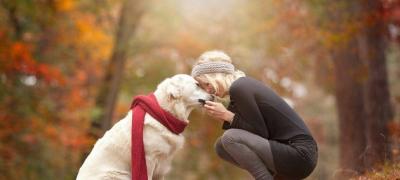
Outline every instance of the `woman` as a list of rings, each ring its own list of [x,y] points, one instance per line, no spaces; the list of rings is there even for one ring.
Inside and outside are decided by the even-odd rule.
[[[261,82],[252,78],[245,76],[243,72],[236,70],[232,64],[230,57],[224,53],[219,51],[209,51],[202,54],[198,59],[197,63],[193,66],[192,75],[199,83],[200,87],[220,98],[229,98],[229,107],[226,109],[223,104],[218,102],[206,101],[205,108],[207,112],[210,116],[223,122],[223,129],[227,130],[217,140],[214,146],[219,157],[237,166],[246,170],[256,179],[273,179],[273,177],[278,177],[286,179],[301,179],[307,177],[315,168],[317,161],[317,145],[309,130],[303,121],[291,107],[277,94],[272,89]]]

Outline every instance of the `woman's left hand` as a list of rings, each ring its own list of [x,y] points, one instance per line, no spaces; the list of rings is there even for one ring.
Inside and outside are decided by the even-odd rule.
[[[206,101],[206,103],[204,106],[206,110],[208,115],[217,119],[230,122],[233,120],[234,115],[235,114],[230,111],[226,109],[222,103],[219,103],[210,101]]]

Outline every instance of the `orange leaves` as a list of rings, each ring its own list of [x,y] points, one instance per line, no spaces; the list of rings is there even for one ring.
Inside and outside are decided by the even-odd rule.
[[[22,138],[21,137],[22,141],[28,144],[36,144],[37,142],[37,138],[32,134],[25,134]]]
[[[9,49],[3,50],[6,52],[2,53],[4,57],[4,58],[0,59],[0,61],[3,61],[4,65],[3,69],[1,70],[5,70],[7,72],[11,71],[15,71],[29,74],[33,74],[35,72],[35,68],[36,64],[31,55],[29,46],[20,42],[15,42],[10,45]]]
[[[64,85],[65,83],[65,79],[63,75],[62,74],[59,69],[51,67],[47,65],[43,64],[39,64],[38,66],[37,64],[37,75],[44,78],[44,79],[47,83],[56,82],[61,85]]]
[[[75,21],[75,25],[78,32],[78,35],[75,40],[77,45],[82,46],[83,49],[87,49],[92,51],[91,53],[85,54],[86,57],[89,56],[89,58],[97,60],[100,59],[107,59],[111,53],[112,45],[112,37],[110,34],[106,34],[104,30],[98,27],[98,25],[93,16],[90,16],[82,14]]]
[[[322,29],[318,32],[320,36],[320,39],[324,46],[329,49],[334,48],[338,46],[341,46],[346,43],[350,40],[358,33],[362,30],[363,26],[363,22],[361,21],[353,20],[349,20],[340,24],[335,24],[335,22],[331,22],[333,23],[327,27],[326,28],[328,29]]]
[[[76,88],[75,88],[73,89],[72,89],[69,95],[69,97],[68,104],[74,106],[72,107],[76,107],[76,105],[81,105],[84,103],[81,101],[85,100],[82,98],[82,91],[80,89]]]
[[[3,109],[5,108],[3,107],[0,108],[2,109],[0,112],[0,127],[1,131],[0,132],[0,139],[3,143],[4,140],[10,139],[9,138],[14,132],[18,132],[19,131],[23,128],[23,124],[13,123],[13,121],[15,118],[15,116],[7,114]]]
[[[35,60],[32,55],[32,46],[28,44],[21,42],[17,41],[12,43],[6,43],[1,46],[0,53],[1,58],[0,59],[0,71],[3,71],[6,75],[10,76],[14,76],[17,74],[34,75],[45,80],[46,83],[50,83],[55,82],[62,85],[65,81],[63,76],[59,69],[52,67],[46,64],[40,63]]]
[[[76,4],[75,0],[56,0],[55,3],[55,7],[57,11],[62,12],[67,12],[73,10],[74,6],[75,8],[75,2]]]
[[[193,35],[187,32],[183,31],[184,32],[180,32],[177,36],[178,37],[175,41],[173,45],[178,51],[179,52],[181,52],[190,57],[195,57],[199,54],[204,51],[208,48],[206,42],[200,38]]]
[[[57,130],[53,125],[46,125],[43,129],[43,131],[44,135],[50,139],[56,140],[54,139],[56,139],[59,132]]]
[[[60,141],[62,145],[66,147],[71,148],[71,150],[75,150],[80,151],[87,148],[89,146],[95,141],[86,135],[86,131],[82,131],[82,129],[75,127],[68,123],[63,123],[58,129],[57,134]]]
[[[392,121],[387,125],[389,130],[389,134],[391,135],[400,142],[400,123],[395,121]]]
[[[58,174],[72,171],[80,162],[81,151],[88,149],[95,142],[87,134],[90,124],[90,115],[94,102],[93,94],[99,78],[103,71],[103,64],[108,60],[112,44],[112,33],[107,34],[107,30],[113,28],[108,24],[104,24],[104,19],[99,15],[103,10],[95,12],[87,9],[98,2],[84,2],[72,0],[56,0],[52,3],[16,3],[18,12],[18,21],[24,25],[20,27],[21,36],[15,37],[16,32],[11,21],[1,21],[0,36],[0,103],[0,162],[9,162],[10,166],[0,166],[1,173],[6,169],[21,169],[21,174],[26,174],[31,166],[20,164],[19,158],[23,157],[36,166],[46,167],[45,174]],[[40,173],[35,172],[31,174],[44,178],[55,179],[50,177],[42,177]],[[18,179],[0,173],[5,179]],[[15,170],[9,170],[15,174]]]
[[[400,156],[400,148],[397,147],[400,147],[400,122],[396,121],[392,121],[387,124],[391,141],[391,145],[392,144],[394,148],[392,148],[392,154],[395,158],[393,159],[399,158]]]

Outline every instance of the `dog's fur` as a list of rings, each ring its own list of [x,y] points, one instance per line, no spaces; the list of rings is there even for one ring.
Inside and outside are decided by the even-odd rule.
[[[130,110],[126,117],[118,122],[97,141],[91,152],[81,167],[77,176],[77,179],[87,180],[92,179],[122,179],[131,180],[131,141],[132,113]],[[146,114],[144,120],[144,125],[143,138],[145,150],[145,156],[147,168],[148,179],[162,179],[169,170],[172,158],[175,152],[179,149],[183,147],[184,139],[183,135],[177,135],[171,132],[165,127],[151,116]],[[186,120],[193,109],[201,105],[198,101],[198,99],[212,100],[212,96],[207,93],[198,86],[196,81],[191,76],[180,74],[166,79],[158,85],[154,94],[158,102],[163,109],[170,112],[179,119]]]

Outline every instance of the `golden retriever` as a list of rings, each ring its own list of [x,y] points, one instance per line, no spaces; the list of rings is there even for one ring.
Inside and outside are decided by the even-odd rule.
[[[78,180],[102,179],[118,179],[131,180],[131,163],[136,163],[131,161],[131,139],[132,117],[132,113],[130,110],[125,117],[114,125],[111,129],[106,132],[104,136],[97,141],[92,150],[84,162],[79,171],[77,177]],[[144,118],[143,140],[145,151],[145,157],[147,168],[147,175],[148,179],[163,179],[170,169],[171,160],[178,149],[183,148],[184,138],[181,133],[179,136],[171,132],[158,121],[147,113]],[[161,82],[157,87],[154,94],[160,106],[165,110],[169,112],[177,118],[186,121],[191,111],[195,108],[201,106],[203,100],[212,100],[213,97],[199,87],[197,81],[188,75],[178,74]]]

